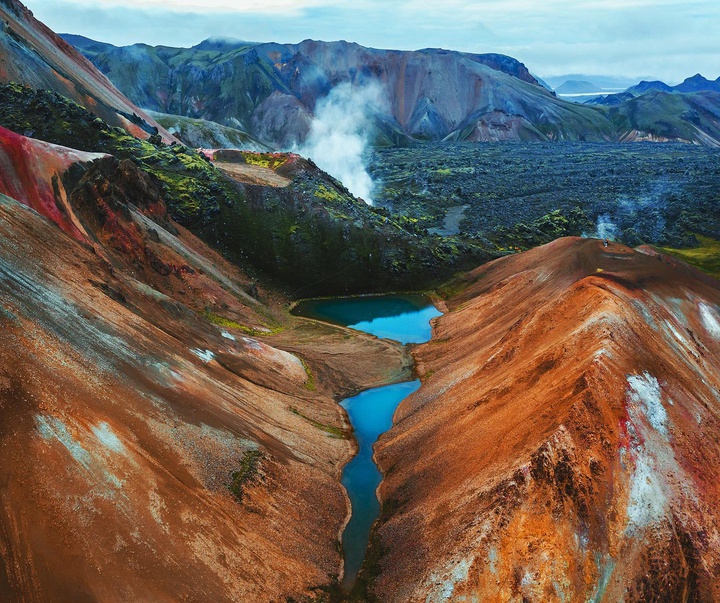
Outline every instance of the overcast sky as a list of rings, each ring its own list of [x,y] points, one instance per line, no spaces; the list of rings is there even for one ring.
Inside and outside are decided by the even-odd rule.
[[[25,0],[25,4],[55,32],[74,33],[118,45],[142,42],[154,45],[191,46],[209,37],[231,37],[246,40],[291,43],[306,39],[337,40],[342,39],[378,48],[413,49],[436,47],[475,52],[499,52],[522,60],[534,74],[544,77],[573,73],[659,78],[674,84],[698,72],[713,80],[720,75],[720,0],[596,0],[586,3],[571,0],[247,0]]]

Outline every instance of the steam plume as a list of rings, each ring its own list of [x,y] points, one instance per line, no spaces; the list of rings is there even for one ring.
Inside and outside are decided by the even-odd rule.
[[[596,223],[596,229],[595,236],[598,238],[612,240],[614,241],[618,239],[620,234],[620,228],[614,223],[609,215],[604,214],[598,216]]]
[[[361,198],[372,206],[373,181],[367,171],[363,156],[365,150],[369,142],[368,132],[371,113],[379,109],[385,101],[381,86],[377,83],[372,82],[361,87],[355,87],[349,83],[343,83],[333,88],[328,96],[318,102],[308,138],[297,152],[312,159],[319,167],[339,180],[356,196]]]
[[[584,235],[594,237],[619,241],[623,235],[624,231],[631,229],[637,237],[644,241],[655,243],[663,240],[667,233],[668,226],[666,214],[670,206],[669,198],[678,191],[678,186],[670,184],[664,179],[659,179],[654,182],[651,189],[642,194],[632,196],[624,195],[616,199],[612,204],[612,208],[605,207],[606,211],[597,216],[595,232]]]

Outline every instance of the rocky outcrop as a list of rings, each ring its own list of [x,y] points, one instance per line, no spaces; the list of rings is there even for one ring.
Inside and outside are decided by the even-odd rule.
[[[329,326],[301,324],[278,309],[272,295],[169,218],[158,183],[129,161],[78,152],[0,131],[0,484],[0,600],[6,602],[142,600],[163,601],[275,601],[308,597],[343,571],[337,542],[348,508],[338,477],[353,448],[335,396],[398,378],[407,367],[399,346]]]
[[[271,149],[253,138],[245,132],[235,127],[224,126],[210,121],[148,111],[147,113],[169,132],[184,144],[192,148],[203,148],[207,149],[224,148],[231,148],[255,151],[267,151]]]
[[[414,351],[424,386],[398,408],[393,429],[382,437],[375,454],[386,476],[381,488],[383,514],[375,538],[376,570],[373,593],[384,602],[443,601],[712,601],[720,599],[717,577],[720,571],[720,492],[715,477],[720,467],[720,284],[674,259],[595,240],[563,239],[526,253],[492,262],[455,282],[445,315],[436,321],[434,340]]]
[[[72,166],[81,162],[88,163],[105,156],[103,154],[83,152],[27,138],[0,127],[0,192],[30,207],[54,222],[67,233],[79,240],[85,240],[87,233],[77,219],[68,201],[68,192],[62,180]]]

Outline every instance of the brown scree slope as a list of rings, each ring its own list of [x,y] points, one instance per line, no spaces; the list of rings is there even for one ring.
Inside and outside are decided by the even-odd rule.
[[[448,300],[449,313],[437,319],[434,340],[414,352],[424,387],[399,406],[395,427],[382,438],[376,453],[386,477],[381,489],[385,512],[377,535],[384,550],[374,588],[381,601],[392,603],[459,601],[507,602],[596,601],[720,601],[720,355],[720,284],[679,262],[612,243],[606,250],[599,241],[569,238],[481,267],[462,279],[463,291]]]
[[[285,316],[261,288],[258,301],[249,295],[252,281],[168,218],[158,187],[131,163],[39,143],[2,130],[0,134],[0,433],[0,602],[56,602],[284,601],[290,596],[298,599],[342,570],[337,541],[348,507],[338,476],[354,445],[342,434],[347,425],[333,396],[399,378],[406,360],[398,345]],[[269,327],[285,331],[262,336]]]

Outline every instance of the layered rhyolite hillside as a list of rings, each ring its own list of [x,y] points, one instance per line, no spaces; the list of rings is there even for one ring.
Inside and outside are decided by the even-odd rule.
[[[341,83],[350,83],[358,87],[378,85],[380,99],[372,107],[375,136],[381,142],[401,142],[414,139],[513,140],[581,139],[602,140],[612,135],[612,129],[600,111],[560,101],[538,83],[522,64],[509,57],[493,54],[479,55],[432,49],[410,52],[370,49],[351,43],[306,41],[296,45],[206,41],[190,49],[155,47],[140,44],[128,47],[105,45],[76,36],[66,36],[134,102],[148,109],[206,119],[229,125],[238,125],[260,139],[285,147],[306,139],[317,102]]]
[[[652,87],[637,96],[631,92],[605,97],[593,102],[596,105],[606,107],[607,114],[619,130],[621,141],[653,141],[658,142],[677,141],[694,143],[716,148],[720,146],[720,92],[715,89],[704,89],[686,92],[668,91]]]
[[[142,138],[158,133],[167,140],[172,140],[171,136],[151,118],[131,102],[121,93],[78,52],[61,38],[33,17],[32,13],[17,0],[6,0],[0,4],[0,58],[0,83],[17,82],[36,88],[51,90],[70,98],[115,126],[120,126]]]
[[[720,467],[720,283],[664,256],[594,240],[567,238],[514,257],[498,260],[467,274],[451,286],[446,315],[436,320],[434,340],[417,349],[415,356],[424,387],[399,406],[393,429],[382,438],[376,453],[386,477],[381,487],[383,513],[375,541],[374,591],[380,601],[716,601],[720,596],[720,493],[715,475]]]

